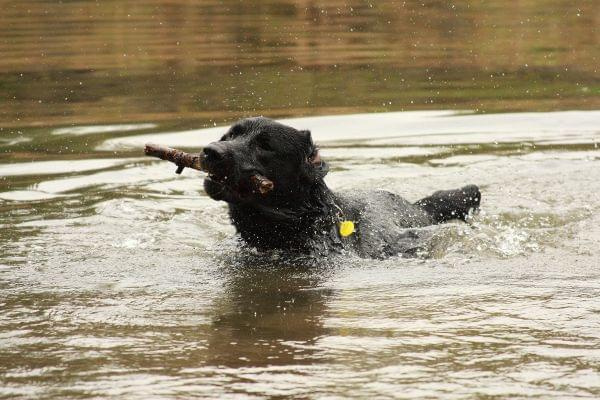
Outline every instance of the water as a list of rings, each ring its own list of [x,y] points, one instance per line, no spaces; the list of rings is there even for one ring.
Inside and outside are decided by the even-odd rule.
[[[549,4],[543,0],[522,0],[510,5],[497,1],[466,3],[437,0],[369,2],[361,0],[242,0],[147,0],[138,2],[69,0],[60,2],[32,1],[6,1],[0,15],[0,112],[6,128],[55,125],[148,122],[212,124],[246,115],[290,116],[396,110],[455,109],[494,111],[578,109],[600,108],[598,74],[600,55],[597,36],[600,3],[594,0],[556,0]]]
[[[519,2],[518,10],[490,2],[470,6],[442,2],[369,4],[362,2],[203,2],[155,0],[127,6],[118,2],[8,2],[1,15],[0,79],[0,179],[0,398],[270,398],[599,398],[600,392],[600,111],[595,24],[598,2]],[[310,129],[332,168],[326,182],[337,191],[386,188],[414,201],[436,190],[477,183],[483,192],[482,210],[469,224],[451,223],[435,227],[427,255],[412,259],[364,260],[347,254],[312,264],[277,253],[261,254],[238,246],[223,204],[210,200],[202,190],[201,173],[187,169],[179,177],[171,164],[142,157],[142,146],[147,140],[195,151],[218,137],[233,118],[257,114],[278,117],[297,128]]]
[[[506,396],[559,397],[600,395],[600,278],[598,241],[600,237],[600,165],[598,112],[474,115],[445,112],[417,112],[299,119],[287,122],[310,129],[333,167],[327,182],[337,191],[384,187],[416,200],[434,190],[476,181],[484,193],[483,209],[470,225],[455,223],[437,227],[429,258],[374,261],[349,256],[333,258],[314,266],[238,248],[223,205],[210,200],[202,191],[200,173],[188,170],[178,177],[171,165],[135,156],[0,165],[5,189],[1,194],[2,236],[1,378],[4,397],[148,397],[323,396],[357,397],[378,396],[423,397]],[[149,138],[192,148],[225,128],[162,134],[158,133],[102,141],[96,148],[140,155],[142,143]],[[422,135],[415,126],[428,127]]]

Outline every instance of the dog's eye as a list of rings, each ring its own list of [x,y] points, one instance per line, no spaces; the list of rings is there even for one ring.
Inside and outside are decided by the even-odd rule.
[[[259,147],[264,150],[269,151],[273,151],[273,147],[271,146],[269,138],[266,136],[258,136],[256,139],[256,141]]]

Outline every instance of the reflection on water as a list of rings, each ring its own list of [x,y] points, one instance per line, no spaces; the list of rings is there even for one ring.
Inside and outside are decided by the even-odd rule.
[[[277,116],[436,108],[468,109],[490,111],[590,108],[599,108],[598,51],[599,1],[589,0],[574,2],[533,0],[506,3],[494,2],[401,1],[367,2],[361,0],[343,1],[232,1],[150,0],[138,2],[76,0],[65,2],[6,2],[0,15],[0,40],[1,127],[57,124],[175,120],[224,121],[247,113]]]
[[[600,394],[600,252],[600,116],[599,97],[597,29],[600,3],[596,1],[445,2],[441,1],[189,1],[185,0],[40,2],[4,1],[0,15],[0,371],[0,399],[249,397],[412,398],[598,398]],[[260,113],[312,131],[332,167],[327,184],[339,191],[386,188],[414,201],[438,189],[456,188],[470,181],[482,186],[482,211],[468,224],[451,223],[433,228],[427,255],[417,259],[362,260],[349,254],[315,262],[242,248],[236,241],[223,204],[212,201],[203,193],[200,172],[187,170],[180,176],[166,163],[140,157],[141,145],[148,140],[193,150],[222,135],[224,120]],[[484,111],[530,111],[487,115]],[[396,113],[364,114],[373,111],[404,111]]]
[[[288,265],[278,263],[270,267],[256,257],[254,266],[246,262],[229,273],[226,285],[227,296],[216,299],[212,327],[214,334],[207,343],[209,353],[207,363],[231,367],[266,366],[288,366],[298,364],[307,364],[318,361],[318,355],[314,354],[313,347],[318,338],[329,333],[323,326],[323,314],[326,309],[326,302],[332,290],[317,288],[327,275],[327,271],[323,269],[310,270],[305,267],[300,270],[292,264]]]

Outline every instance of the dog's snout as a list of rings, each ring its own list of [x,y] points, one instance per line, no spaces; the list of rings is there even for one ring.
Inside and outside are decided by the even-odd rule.
[[[209,144],[208,146],[204,147],[203,151],[205,159],[209,162],[217,163],[223,160],[225,155],[225,151],[222,147],[217,145],[217,144],[212,143],[214,144]]]

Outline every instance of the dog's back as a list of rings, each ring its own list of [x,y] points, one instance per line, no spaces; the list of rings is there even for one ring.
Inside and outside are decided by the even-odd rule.
[[[420,228],[454,218],[465,219],[470,209],[478,207],[481,198],[478,188],[472,185],[457,190],[439,191],[413,204],[395,194],[386,191],[358,192],[351,195],[334,194],[323,181],[329,167],[322,159],[308,131],[300,131],[265,118],[252,118],[235,123],[221,140],[205,147],[204,156],[209,175],[205,182],[205,190],[213,199],[227,201],[231,219],[242,239],[251,246],[261,249],[279,249],[305,253],[326,254],[333,251],[356,250],[361,256],[378,258],[401,254],[414,254],[423,244],[423,232]],[[273,189],[266,193],[256,192],[249,184],[252,176],[265,176],[272,184]],[[354,224],[355,231],[339,230],[345,224]]]
[[[348,195],[336,195],[341,208],[345,210],[343,218],[352,220],[356,228],[356,232],[348,237],[347,241],[361,256],[375,258],[387,257],[392,255],[405,254],[413,255],[424,246],[424,232],[416,228],[421,228],[433,224],[434,220],[427,212],[398,195],[385,190],[377,190],[375,191],[361,191]]]

